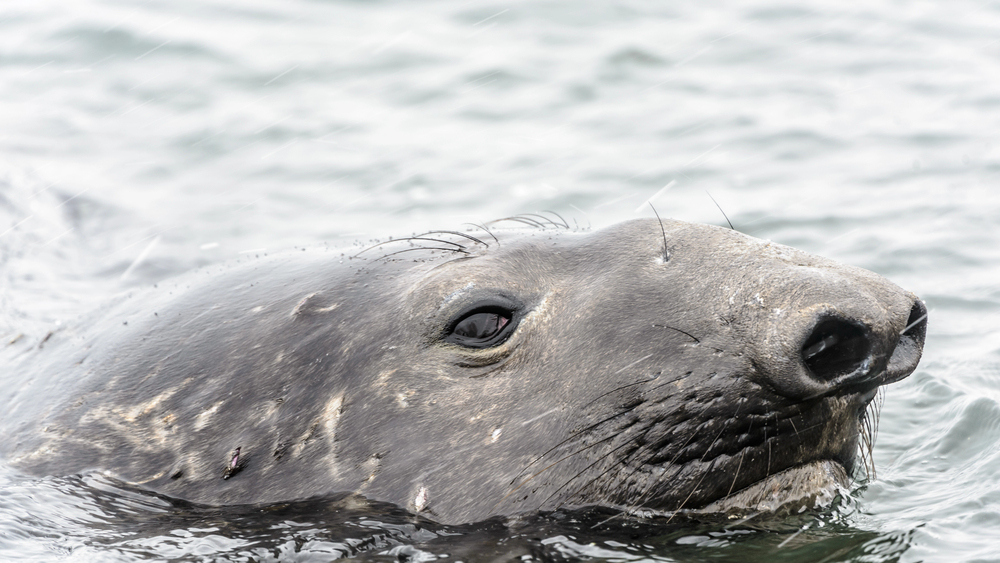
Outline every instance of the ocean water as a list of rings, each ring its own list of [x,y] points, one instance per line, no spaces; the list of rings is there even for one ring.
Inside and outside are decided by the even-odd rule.
[[[28,347],[113,295],[252,251],[277,252],[321,243],[336,245],[552,209],[582,229],[650,215],[649,199],[663,216],[735,229],[878,272],[925,299],[930,318],[923,362],[910,378],[886,390],[874,455],[876,478],[859,480],[852,494],[827,512],[733,524],[616,518],[594,511],[461,527],[439,526],[386,506],[345,498],[267,507],[202,508],[152,496],[95,475],[27,479],[0,465],[0,561],[326,561],[346,555],[369,560],[846,561],[1000,561],[1000,144],[1000,4],[877,0],[853,6],[831,1],[599,2],[548,0],[495,2],[260,0],[37,1],[0,4],[0,347]],[[1,373],[3,386],[17,385],[16,374]]]

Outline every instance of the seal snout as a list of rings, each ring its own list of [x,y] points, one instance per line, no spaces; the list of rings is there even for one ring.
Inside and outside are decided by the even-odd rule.
[[[923,303],[915,298],[904,325],[901,316],[894,321],[880,324],[877,328],[856,319],[837,314],[825,314],[816,319],[800,347],[800,359],[807,377],[824,389],[820,394],[836,391],[864,391],[903,379],[915,369],[921,355],[926,329],[927,312]]]
[[[897,294],[893,304],[877,305],[874,301],[857,300],[863,307],[847,301],[820,302],[802,309],[800,314],[783,323],[772,325],[778,336],[759,347],[756,364],[776,392],[790,398],[801,400],[836,394],[864,393],[875,388],[904,379],[915,369],[920,359],[926,331],[927,313],[924,304],[914,297]]]

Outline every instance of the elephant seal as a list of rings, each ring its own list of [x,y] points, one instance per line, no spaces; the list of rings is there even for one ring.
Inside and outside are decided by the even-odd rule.
[[[719,227],[649,219],[631,221],[594,232],[544,228],[489,232],[435,232],[375,245],[350,257],[323,248],[207,269],[121,300],[8,362],[2,451],[13,467],[41,476],[96,471],[174,498],[205,504],[268,503],[346,491],[405,507],[447,524],[556,508],[593,505],[658,511],[757,509],[790,498],[823,495],[854,471],[864,415],[879,386],[901,380],[914,370],[921,355],[927,316],[921,300],[873,273]]]

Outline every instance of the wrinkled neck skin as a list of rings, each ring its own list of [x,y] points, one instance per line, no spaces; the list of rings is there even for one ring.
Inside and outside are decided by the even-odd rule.
[[[639,219],[596,232],[540,231],[476,233],[479,242],[439,233],[448,243],[414,240],[379,246],[352,259],[317,252],[240,264],[218,275],[196,274],[103,311],[75,332],[58,333],[45,348],[22,356],[21,387],[8,406],[17,429],[1,445],[12,463],[28,472],[57,474],[97,470],[170,496],[208,504],[277,502],[347,491],[394,503],[446,523],[460,523],[539,510],[592,505],[671,512],[685,509],[749,510],[775,502],[782,489],[794,496],[823,495],[854,471],[862,416],[879,386],[907,377],[920,358],[926,315],[918,299],[873,273],[712,226]],[[512,309],[509,336],[490,347],[470,348],[448,340],[448,331],[464,313],[499,303]],[[221,477],[237,446],[246,465],[228,479]],[[62,398],[40,406],[39,391]]]

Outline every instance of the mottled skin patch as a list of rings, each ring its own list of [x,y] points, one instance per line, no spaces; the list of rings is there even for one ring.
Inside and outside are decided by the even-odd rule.
[[[720,228],[664,221],[668,260],[664,261],[664,236],[657,221],[639,219],[597,232],[521,231],[469,239],[440,233],[422,251],[402,240],[349,260],[319,251],[249,261],[210,275],[197,273],[129,298],[50,338],[44,349],[3,357],[7,395],[0,447],[15,466],[42,475],[100,470],[171,496],[203,503],[277,502],[348,491],[397,504],[452,524],[526,511],[592,504],[660,510],[703,507],[728,496],[776,495],[783,483],[818,483],[813,474],[843,475],[829,467],[853,468],[860,418],[878,386],[903,378],[915,368],[923,341],[923,326],[899,337],[920,306],[915,297],[872,273]],[[862,370],[818,377],[803,364],[803,340],[826,317],[863,326],[871,347]],[[509,339],[488,349],[469,349],[443,340],[459,312],[499,296],[518,305]],[[220,478],[236,447],[252,461],[226,481]]]

